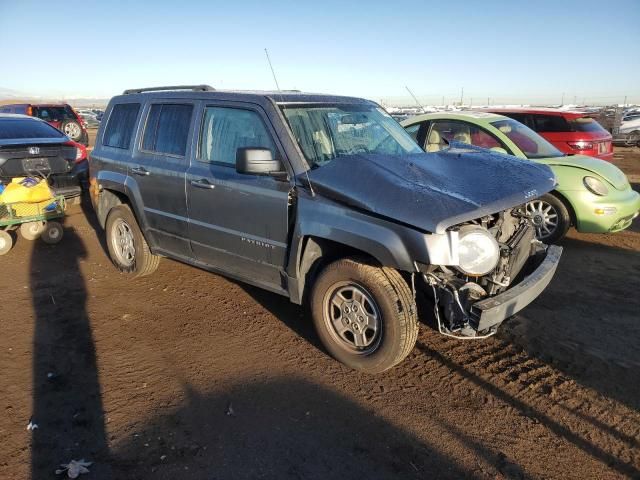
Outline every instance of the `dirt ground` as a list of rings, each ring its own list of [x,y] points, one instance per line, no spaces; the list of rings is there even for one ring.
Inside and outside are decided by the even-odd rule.
[[[550,287],[525,311],[504,325],[498,336],[482,341],[458,341],[439,336],[428,321],[421,325],[417,348],[401,365],[383,375],[371,376],[351,371],[329,358],[319,345],[305,311],[282,298],[170,260],[163,260],[156,274],[133,282],[115,271],[106,256],[91,208],[81,204],[70,209],[63,242],[56,246],[19,240],[14,250],[0,260],[0,479],[54,479],[57,464],[83,458],[93,462],[86,479],[327,479],[538,478],[577,479],[640,478],[640,223],[616,235],[569,235],[561,265]],[[640,188],[640,150],[618,149],[616,161]],[[33,432],[26,429],[30,419],[40,427]]]

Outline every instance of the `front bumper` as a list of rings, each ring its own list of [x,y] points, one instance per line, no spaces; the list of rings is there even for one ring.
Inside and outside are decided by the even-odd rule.
[[[599,197],[587,192],[574,193],[572,197],[574,201],[574,210],[576,214],[576,229],[582,233],[610,233],[620,231],[629,227],[640,210],[640,194],[629,187],[624,191],[610,191],[609,195]]]
[[[523,279],[520,283],[504,292],[493,297],[478,301],[471,306],[470,316],[478,322],[477,331],[481,332],[486,331],[502,322],[509,317],[515,314],[524,308],[537,298],[548,285],[553,277],[559,263],[563,247],[555,246],[548,246],[546,253],[546,257],[534,271]]]

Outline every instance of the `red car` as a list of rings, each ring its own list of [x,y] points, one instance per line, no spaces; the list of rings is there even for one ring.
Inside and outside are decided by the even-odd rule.
[[[509,117],[525,125],[539,134],[565,154],[581,154],[599,158],[604,160],[611,161],[613,154],[612,135],[595,120],[587,116],[583,112],[569,111],[547,108],[491,108],[486,110]]]
[[[83,145],[88,146],[88,135],[85,122],[73,109],[69,104],[8,104],[6,105],[0,105],[0,113],[21,114],[40,118],[67,135],[70,139]]]

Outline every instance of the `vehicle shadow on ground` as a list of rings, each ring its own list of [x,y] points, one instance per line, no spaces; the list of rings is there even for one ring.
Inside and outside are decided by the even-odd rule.
[[[355,479],[370,478],[381,479],[468,478],[474,474],[464,470],[451,458],[442,454],[437,446],[426,445],[414,436],[396,427],[340,395],[302,379],[287,377],[262,383],[240,382],[218,393],[203,395],[184,385],[186,399],[184,405],[175,412],[150,419],[143,429],[120,443],[114,453],[114,478],[125,479],[155,478],[224,479],[270,478],[277,479]]]
[[[31,259],[30,284],[34,313],[33,362],[33,402],[32,421],[39,426],[32,434],[31,449],[31,462],[32,480],[55,478],[54,471],[60,464],[82,459],[106,465],[109,456],[106,436],[100,385],[98,375],[95,347],[90,320],[87,311],[87,291],[79,264],[86,255],[85,245],[72,229],[66,227],[61,244],[50,246],[39,240],[34,243]],[[92,478],[113,478],[105,468],[100,468],[100,474],[92,474]]]
[[[640,339],[640,296],[640,252],[570,238],[563,242],[564,250],[560,265],[551,284],[537,300],[512,321],[505,323],[500,336],[510,342],[520,345],[532,356],[552,365],[578,382],[622,403],[640,412],[640,350],[637,346]]]
[[[95,235],[105,255],[109,257],[108,249],[106,241],[106,236],[99,222],[95,211],[92,205],[88,192],[83,191],[82,195],[80,198],[80,207],[88,223],[95,233]]]
[[[239,282],[233,282],[241,288],[259,304],[300,337],[304,339],[317,349],[325,353],[326,351],[320,342],[313,325],[312,315],[308,307],[294,304],[290,302],[288,298],[268,291]]]

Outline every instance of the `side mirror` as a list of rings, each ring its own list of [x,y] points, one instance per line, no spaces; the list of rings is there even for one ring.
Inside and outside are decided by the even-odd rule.
[[[238,148],[236,154],[236,171],[241,174],[262,175],[282,174],[284,170],[282,162],[273,158],[271,150],[265,148],[251,147]]]

